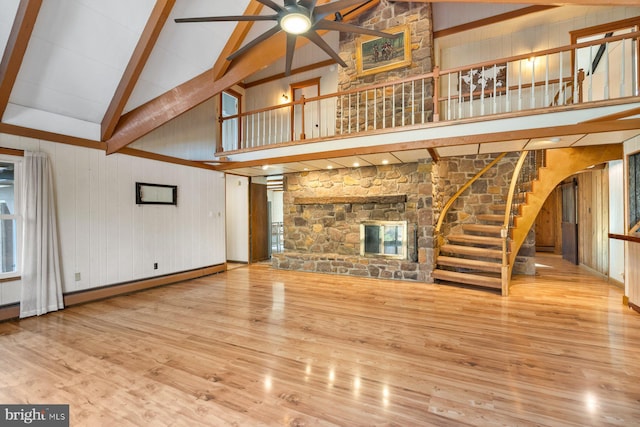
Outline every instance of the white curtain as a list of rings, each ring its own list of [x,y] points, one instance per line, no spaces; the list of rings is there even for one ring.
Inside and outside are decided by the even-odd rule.
[[[50,163],[46,153],[24,151],[24,172],[22,206],[22,212],[24,217],[22,251],[22,285],[20,307],[20,318],[43,314],[63,308],[63,300],[58,247],[58,237],[54,198],[53,185]]]

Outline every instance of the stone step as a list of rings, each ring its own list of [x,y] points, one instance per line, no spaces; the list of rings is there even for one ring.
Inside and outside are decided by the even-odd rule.
[[[472,256],[477,257],[500,259],[502,258],[502,251],[497,249],[492,249],[481,247],[467,246],[446,244],[440,247],[440,252],[443,253]]]
[[[502,248],[502,239],[498,237],[483,236],[460,234],[452,234],[446,237],[449,242],[471,245],[496,246]]]
[[[483,271],[488,272],[500,273],[502,267],[501,262],[494,262],[472,259],[443,256],[437,256],[437,265],[459,268]]]
[[[477,219],[481,221],[490,222],[495,223],[495,222],[499,223],[503,223],[504,221],[504,214],[479,214],[481,215],[477,215]]]
[[[463,224],[462,229],[467,232],[480,233],[497,236],[499,237],[501,233],[502,227],[498,225],[476,224]]]
[[[457,272],[438,269],[432,271],[432,277],[436,279],[450,282],[467,284],[497,289],[502,289],[502,282],[500,277],[487,276],[483,275]]]

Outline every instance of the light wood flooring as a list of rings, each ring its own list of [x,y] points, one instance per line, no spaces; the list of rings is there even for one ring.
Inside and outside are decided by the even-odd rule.
[[[507,299],[489,291],[458,287],[277,271],[263,265],[247,266],[209,277],[70,308],[43,317],[0,323],[0,403],[69,403],[72,426],[259,426],[263,425],[308,426],[561,426],[640,425],[640,315],[623,306],[621,290],[554,256],[541,256],[538,277],[517,278]]]

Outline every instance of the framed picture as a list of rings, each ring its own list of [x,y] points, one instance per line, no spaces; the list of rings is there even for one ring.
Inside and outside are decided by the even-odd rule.
[[[390,28],[384,31],[391,34],[401,34],[396,38],[382,38],[368,35],[362,36],[357,39],[356,60],[357,76],[363,76],[373,74],[407,66],[411,64],[411,37],[409,25],[404,25],[397,27]]]
[[[153,184],[136,182],[136,204],[174,205],[177,205],[177,186],[173,185],[169,185]]]

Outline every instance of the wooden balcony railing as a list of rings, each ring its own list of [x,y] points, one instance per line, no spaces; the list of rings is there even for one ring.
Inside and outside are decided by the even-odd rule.
[[[311,98],[302,98],[296,101],[221,118],[223,129],[222,153],[261,147],[268,147],[292,141],[333,137],[377,130],[419,125],[431,122],[456,120],[595,101],[638,96],[638,42],[640,32],[636,31],[618,36],[443,70],[435,67],[433,72],[419,76]],[[605,46],[603,59],[595,70],[582,70],[578,68],[577,55],[587,56],[590,65],[593,54],[601,45]]]

